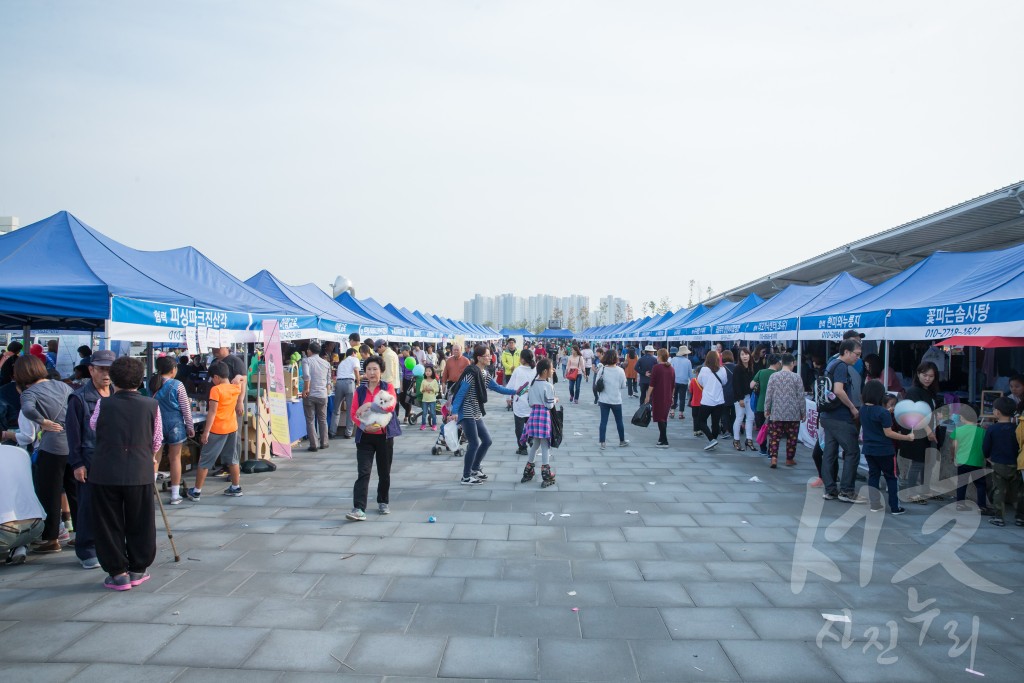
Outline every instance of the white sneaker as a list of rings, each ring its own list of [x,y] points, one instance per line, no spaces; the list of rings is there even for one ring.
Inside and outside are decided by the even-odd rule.
[[[717,439],[713,439],[704,447],[703,451],[708,451],[712,450],[716,448],[718,444],[718,440]]]
[[[619,447],[625,447],[629,446],[630,442],[629,440],[625,440],[620,442]]]
[[[97,558],[93,557],[85,560],[81,560],[80,563],[83,569],[95,569],[100,567],[100,563]]]
[[[183,498],[180,495],[176,497],[172,496],[169,501],[169,505],[178,505],[182,503]]]
[[[481,480],[473,476],[468,477],[463,477],[460,482],[461,485],[478,485],[483,483]]]

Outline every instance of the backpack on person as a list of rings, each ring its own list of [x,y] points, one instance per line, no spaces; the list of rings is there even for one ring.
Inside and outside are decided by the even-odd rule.
[[[815,378],[813,386],[813,399],[818,412],[831,412],[844,405],[836,396],[833,389],[834,381],[834,373],[839,363],[845,362],[840,359],[836,358],[829,363],[822,375]]]
[[[605,385],[603,377],[604,370],[603,366],[595,382],[594,388],[597,393],[604,393]]]
[[[732,405],[735,401],[735,394],[733,378],[733,372],[728,366],[722,366],[725,370],[727,374],[727,378],[726,382],[722,384],[723,392],[724,405]]]

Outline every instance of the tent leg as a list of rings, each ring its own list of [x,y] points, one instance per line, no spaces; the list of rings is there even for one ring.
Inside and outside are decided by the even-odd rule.
[[[146,375],[147,379],[153,376],[154,370],[154,351],[152,342],[147,342],[145,351],[146,363]]]
[[[971,346],[968,351],[969,355],[968,384],[969,398],[969,402],[973,405],[976,399],[977,387],[976,376],[977,372],[976,353],[977,347]]]
[[[23,326],[23,354],[28,355],[29,350],[31,346],[31,325],[27,324]]]

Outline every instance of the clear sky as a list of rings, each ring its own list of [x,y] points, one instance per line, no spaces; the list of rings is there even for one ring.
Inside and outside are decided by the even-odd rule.
[[[457,318],[473,293],[617,295],[638,302],[665,296],[685,304],[690,278],[721,291],[822,252],[1024,178],[1024,115],[1020,40],[1024,3],[1017,1],[784,2],[580,1],[186,1],[147,3],[121,1],[17,2],[0,2],[4,41],[0,64],[0,212],[28,223],[65,209],[117,240],[145,250],[194,245],[241,279],[265,267],[287,282],[329,285],[339,273],[354,280],[359,295]]]

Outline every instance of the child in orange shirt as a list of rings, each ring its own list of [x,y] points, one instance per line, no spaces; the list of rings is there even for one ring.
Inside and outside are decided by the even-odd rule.
[[[218,457],[222,457],[222,462],[229,471],[231,484],[223,491],[224,495],[236,497],[243,495],[239,483],[240,471],[239,462],[237,417],[243,409],[241,383],[245,381],[245,375],[239,375],[234,383],[228,380],[230,371],[226,363],[216,362],[209,369],[209,375],[214,386],[210,390],[206,423],[201,439],[202,447],[195,486],[187,491],[187,497],[193,501],[199,501],[202,487],[209,469],[216,463]]]
[[[695,429],[694,433],[694,437],[699,437],[703,434],[696,429],[697,423],[697,412],[701,404],[702,390],[701,386],[697,382],[696,377],[690,379],[689,386],[691,412]]]

